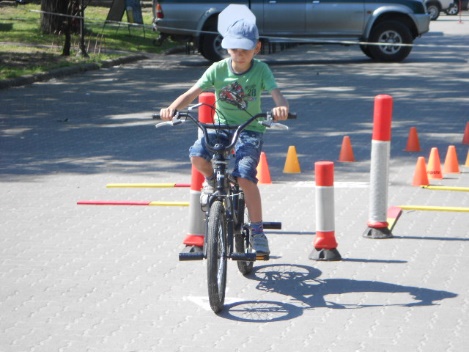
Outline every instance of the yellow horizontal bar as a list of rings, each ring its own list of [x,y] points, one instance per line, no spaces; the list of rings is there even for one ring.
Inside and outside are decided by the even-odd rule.
[[[175,183],[112,183],[105,186],[108,188],[171,188],[175,187]]]
[[[402,209],[403,210],[411,210],[432,211],[437,211],[456,212],[469,212],[469,208],[465,207],[455,207],[435,206],[430,206],[410,205],[402,205],[398,207]]]
[[[169,202],[157,201],[153,201],[149,203],[149,206],[189,206],[189,202]]]
[[[469,187],[460,187],[442,186],[420,186],[423,188],[431,190],[437,190],[450,191],[469,192]]]

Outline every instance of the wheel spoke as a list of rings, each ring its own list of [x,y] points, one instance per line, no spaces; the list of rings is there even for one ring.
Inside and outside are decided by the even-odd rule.
[[[402,42],[402,38],[396,32],[392,31],[386,31],[388,32],[384,32],[380,38],[379,42],[381,43],[390,44],[388,45],[382,45],[380,46],[382,51],[387,53],[388,54],[392,54],[397,52],[401,49],[399,45],[392,45],[395,44],[401,44]]]

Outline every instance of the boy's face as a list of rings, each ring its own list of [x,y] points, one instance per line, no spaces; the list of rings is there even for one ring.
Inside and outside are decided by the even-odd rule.
[[[258,41],[255,48],[251,50],[239,49],[228,49],[228,52],[233,62],[241,64],[246,63],[250,63],[255,55],[259,52],[261,47],[261,43],[259,42]]]

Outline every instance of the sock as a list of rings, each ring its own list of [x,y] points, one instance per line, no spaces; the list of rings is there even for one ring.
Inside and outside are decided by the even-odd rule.
[[[215,178],[215,174],[211,174],[213,175],[210,177],[205,177],[205,183],[209,186],[213,188],[215,188],[216,182]]]
[[[262,221],[260,222],[251,222],[250,226],[251,226],[252,231],[253,235],[259,234],[263,234],[263,223]]]

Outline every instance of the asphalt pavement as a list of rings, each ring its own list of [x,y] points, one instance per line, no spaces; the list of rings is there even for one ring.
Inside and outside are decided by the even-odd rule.
[[[262,57],[271,67],[298,120],[287,122],[290,130],[267,132],[265,148],[272,184],[261,184],[265,221],[282,221],[282,229],[268,232],[272,255],[269,261],[256,263],[253,273],[245,277],[229,262],[225,311],[216,316],[208,305],[204,262],[178,262],[178,256],[189,227],[187,206],[77,206],[80,200],[149,201],[190,201],[188,188],[107,188],[108,183],[190,183],[190,166],[186,151],[198,134],[191,125],[155,130],[150,113],[169,103],[200,76],[209,64],[198,55],[153,56],[146,60],[0,90],[0,352],[45,351],[288,351],[465,351],[469,343],[469,282],[469,237],[467,144],[462,144],[469,119],[469,37],[467,12],[462,16],[443,16],[431,24],[431,32],[416,41],[411,55],[402,63],[371,63],[357,47],[303,45]],[[460,211],[404,210],[392,230],[394,238],[382,240],[363,238],[369,217],[371,133],[375,97],[385,93],[393,98],[392,128],[387,206],[457,207]],[[342,261],[317,261],[309,259],[316,233],[314,163],[321,160],[334,161],[335,236]],[[411,185],[418,157],[428,159],[431,148],[437,148],[443,165],[448,146],[455,145],[461,172],[430,181],[432,186],[445,186],[445,190],[425,189]],[[294,174],[283,173],[288,147],[295,146],[302,172]],[[355,162],[338,162],[343,136],[350,136]],[[405,151],[410,127],[417,127],[421,151]],[[268,95],[263,101],[266,109],[273,105]]]

